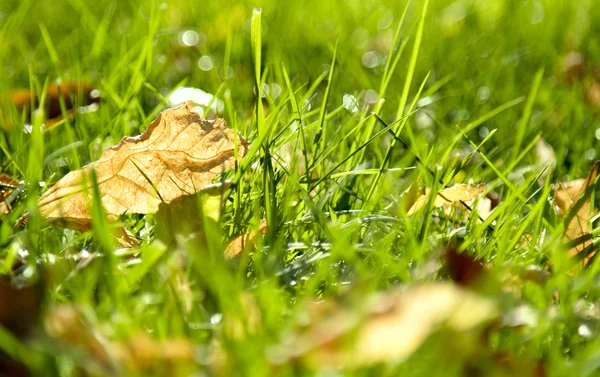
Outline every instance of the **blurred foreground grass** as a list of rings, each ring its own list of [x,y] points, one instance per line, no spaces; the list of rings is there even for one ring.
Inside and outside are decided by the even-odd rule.
[[[598,262],[574,272],[551,197],[551,184],[586,176],[598,152],[600,97],[600,10],[593,1],[530,0],[396,1],[159,1],[3,0],[0,4],[1,171],[14,179],[12,210],[0,216],[0,284],[0,375],[85,376],[89,375],[358,376],[531,376],[596,375],[600,367]],[[165,220],[159,215],[123,215],[122,222],[143,244],[133,249],[116,248],[107,233],[70,231],[44,223],[37,212],[37,197],[65,174],[99,158],[103,150],[127,135],[138,135],[169,103],[170,94],[180,86],[199,88],[223,100],[217,114],[252,143],[264,136],[263,149],[249,156],[239,184],[219,196],[199,199],[200,209]],[[44,115],[17,112],[8,93],[22,87],[40,95],[55,82],[92,84],[103,96],[97,111],[79,114],[43,131]],[[461,207],[446,211],[428,206],[413,216],[406,216],[407,189],[413,184],[439,188],[442,183],[485,183],[496,207],[488,222]],[[222,257],[226,241],[257,227],[266,218],[269,229],[258,245],[229,260]],[[392,127],[408,145],[403,146],[381,129],[399,119]],[[201,235],[203,243],[182,232],[190,222]],[[83,87],[72,100],[82,102]]]

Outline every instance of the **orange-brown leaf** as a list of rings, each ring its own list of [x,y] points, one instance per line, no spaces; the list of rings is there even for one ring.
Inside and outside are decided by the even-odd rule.
[[[486,189],[486,185],[482,184],[476,185],[457,184],[449,188],[444,189],[438,192],[434,202],[434,206],[445,206],[464,201],[470,201],[474,199]],[[419,197],[408,211],[407,215],[411,216],[425,206],[428,200],[431,189],[426,188],[424,194]]]
[[[118,145],[108,148],[102,155],[99,160],[80,169],[69,173],[43,195],[39,200],[40,212],[46,219],[59,221],[64,225],[77,229],[88,229],[91,218],[90,211],[92,199],[90,176],[92,169],[96,171],[101,200],[108,217],[114,219],[121,215],[131,213],[147,214],[156,212],[161,202],[169,203],[180,196],[197,192],[208,186],[223,170],[234,166],[234,131],[227,128],[224,120],[220,119],[210,121],[203,119],[186,104],[176,109],[165,110],[153,121],[145,132],[136,137],[124,137]],[[239,157],[246,155],[247,143],[238,135]]]
[[[260,224],[256,230],[253,230],[247,233],[242,234],[235,237],[227,244],[224,255],[226,259],[230,259],[236,256],[241,253],[244,249],[250,245],[251,248],[254,245],[256,238],[259,234],[264,235],[267,231],[267,224],[264,219]]]
[[[309,323],[308,327],[283,342],[282,349],[277,349],[281,354],[291,358],[300,358],[317,367],[359,367],[401,360],[407,358],[421,346],[427,338],[441,328],[451,329],[459,333],[471,330],[495,318],[498,314],[496,303],[489,299],[452,284],[434,283],[413,287],[408,289],[391,291],[381,295],[365,297],[350,308],[340,308],[327,301],[318,304],[322,310],[315,310],[308,320],[304,317],[302,322]]]
[[[580,179],[567,183],[562,183],[555,186],[555,204],[558,209],[558,213],[559,217],[565,217],[582,197],[587,189],[595,180],[600,169],[600,161],[595,163],[586,179]],[[578,209],[566,226],[564,237],[565,241],[569,241],[577,239],[585,235],[589,234],[591,230],[588,225],[591,214],[590,201],[589,197]],[[569,252],[570,256],[576,255],[592,243],[591,239],[574,246]]]

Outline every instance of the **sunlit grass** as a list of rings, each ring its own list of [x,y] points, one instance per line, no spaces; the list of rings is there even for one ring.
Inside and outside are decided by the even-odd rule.
[[[542,362],[550,375],[594,375],[597,356],[598,262],[573,277],[572,264],[561,241],[563,229],[550,199],[553,183],[586,176],[598,150],[599,102],[590,89],[597,83],[599,9],[593,2],[527,1],[302,1],[288,4],[270,0],[247,2],[68,1],[48,2],[9,0],[0,2],[0,94],[27,87],[43,99],[46,87],[55,81],[90,83],[103,94],[98,111],[81,114],[44,130],[42,115],[33,116],[25,129],[24,118],[5,100],[0,101],[0,164],[2,171],[22,183],[23,193],[0,224],[0,266],[4,274],[41,284],[45,308],[74,304],[93,327],[116,343],[146,332],[156,339],[186,339],[200,349],[192,364],[208,375],[330,375],[301,363],[276,364],[269,355],[314,300],[352,297],[444,278],[438,264],[442,245],[450,242],[486,263],[499,277],[534,265],[553,272],[542,284],[520,283],[513,295],[490,294],[508,310],[525,304],[537,315],[537,323],[520,331],[495,330],[483,352],[508,352]],[[68,172],[93,161],[124,136],[140,134],[168,103],[169,95],[180,86],[200,88],[224,101],[221,117],[252,144],[247,155],[234,170],[223,173],[233,183],[214,198],[200,198],[201,214],[177,221],[200,222],[204,244],[176,233],[161,239],[160,229],[177,226],[159,215],[123,215],[122,222],[143,244],[135,250],[117,249],[98,205],[92,231],[78,232],[46,224],[37,211],[37,197]],[[0,349],[18,361],[32,351],[28,366],[41,375],[79,376],[98,355],[82,354],[78,347],[60,349],[44,328],[45,312],[31,339],[22,343],[2,329]],[[417,215],[408,217],[404,193],[413,184],[438,188],[459,183],[484,183],[500,201],[487,219],[461,207],[451,214],[433,208],[432,200]],[[466,350],[449,359],[451,336],[444,333],[403,363],[353,370],[343,375],[464,375],[463,360],[477,354]],[[230,260],[221,257],[227,240],[257,228],[265,218],[269,229],[257,246]],[[537,141],[543,138],[557,154],[554,171],[536,156]],[[564,69],[569,51],[583,56],[582,73],[574,78]],[[227,356],[223,367],[210,358],[217,343]],[[129,372],[150,375],[164,372],[140,369]],[[25,213],[29,222],[14,228]],[[94,365],[94,374],[111,374]]]

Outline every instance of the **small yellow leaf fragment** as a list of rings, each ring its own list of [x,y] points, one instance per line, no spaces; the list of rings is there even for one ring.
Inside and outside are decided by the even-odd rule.
[[[484,192],[486,188],[485,184],[474,185],[459,184],[442,190],[437,193],[434,203],[435,207],[451,205],[458,202],[474,200],[477,196]],[[411,216],[424,207],[428,200],[429,195],[431,191],[429,188],[425,188],[425,193],[419,197],[408,211],[406,215]]]
[[[139,136],[123,138],[118,145],[108,148],[97,161],[68,174],[42,195],[39,201],[40,213],[47,219],[59,222],[68,227],[82,230],[89,229],[91,218],[90,211],[92,199],[89,173],[95,168],[102,203],[109,218],[114,219],[121,215],[131,213],[147,214],[156,212],[161,201],[167,203],[181,196],[195,193],[208,186],[225,169],[235,167],[234,138],[238,137],[238,158],[243,157],[247,151],[247,142],[227,127],[223,118],[212,121],[203,119],[186,104],[176,109],[165,110],[151,123],[146,131]]]
[[[318,368],[358,368],[382,363],[398,361],[409,357],[420,348],[427,338],[443,328],[452,330],[459,334],[473,330],[497,317],[498,309],[495,301],[452,284],[444,283],[434,283],[415,286],[399,290],[394,290],[381,294],[363,297],[353,303],[324,301],[308,311],[309,318],[303,318],[302,323],[306,323],[282,342],[276,352],[289,358],[299,360]]]
[[[558,215],[561,218],[567,215],[576,204],[582,197],[590,185],[593,184],[597,177],[600,169],[600,161],[597,161],[593,166],[587,178],[585,179],[579,179],[566,183],[559,183],[554,186],[555,194],[555,198],[554,202],[556,206]],[[590,233],[591,230],[588,225],[592,212],[590,206],[591,195],[578,209],[566,226],[563,239],[566,241],[574,240]],[[593,242],[591,239],[576,245],[569,251],[569,256],[574,256],[583,250]],[[583,263],[586,264],[591,256],[590,254]]]
[[[227,245],[225,250],[224,255],[226,259],[231,259],[239,254],[249,245],[253,246],[256,241],[256,238],[259,234],[264,235],[267,231],[267,224],[264,219],[257,228],[247,233],[242,234],[233,238]]]

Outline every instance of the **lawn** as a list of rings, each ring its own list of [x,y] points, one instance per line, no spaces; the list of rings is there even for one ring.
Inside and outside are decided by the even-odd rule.
[[[417,0],[179,1],[1,0],[0,11],[0,376],[600,376],[600,263],[594,257],[600,241],[595,210],[600,132],[600,10],[592,0]],[[114,168],[117,157],[102,165],[108,152],[127,149],[151,124],[150,143],[124,159],[129,173]],[[153,150],[161,137],[195,148],[201,157]],[[86,205],[70,205],[51,196],[65,186]],[[69,182],[83,167],[84,178]]]

